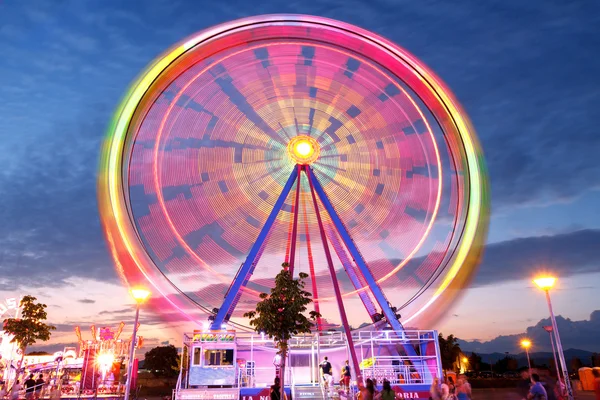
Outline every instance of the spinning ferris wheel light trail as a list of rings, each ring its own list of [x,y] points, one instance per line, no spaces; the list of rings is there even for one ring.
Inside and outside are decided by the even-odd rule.
[[[406,50],[373,33],[339,21],[300,15],[270,15],[234,21],[198,33],[167,50],[135,82],[116,113],[104,147],[98,188],[101,217],[109,247],[121,276],[129,285],[150,284],[171,306],[194,321],[210,320],[214,330],[226,323],[248,328],[242,313],[254,308],[260,293],[269,291],[281,260],[287,260],[291,273],[308,272],[315,306],[324,316],[316,325],[319,332],[328,321],[340,322],[350,339],[350,325],[389,323],[394,332],[404,332],[404,326],[431,326],[448,308],[469,282],[478,263],[487,228],[488,190],[483,159],[474,131],[458,102],[438,77]],[[408,357],[415,353],[413,346],[404,346]]]

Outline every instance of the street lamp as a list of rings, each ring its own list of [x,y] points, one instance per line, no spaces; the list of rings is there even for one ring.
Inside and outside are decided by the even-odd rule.
[[[556,320],[552,307],[549,291],[554,285],[556,281],[556,278],[547,276],[548,277],[541,277],[534,279],[534,283],[545,292],[549,310],[552,324],[552,329],[555,335],[556,347],[561,365],[564,379],[564,382],[569,400],[574,400],[573,392],[570,381],[566,361],[565,363],[564,355],[560,338]]]
[[[464,367],[465,368],[462,368],[463,371],[461,372],[466,373],[468,369],[468,363],[469,361],[467,357],[462,357],[462,359],[461,360]]]
[[[531,347],[532,343],[531,341],[527,339],[523,339],[520,343],[523,348],[525,349],[527,358],[529,374],[531,378],[531,365],[529,353],[529,348]]]
[[[150,296],[150,292],[144,289],[140,288],[136,288],[129,290],[132,296],[136,302],[136,309],[135,320],[133,330],[132,338],[130,346],[127,379],[125,391],[124,400],[129,400],[129,397],[131,388],[130,387],[132,382],[133,362],[136,342],[137,330],[139,318],[139,313],[141,304]]]

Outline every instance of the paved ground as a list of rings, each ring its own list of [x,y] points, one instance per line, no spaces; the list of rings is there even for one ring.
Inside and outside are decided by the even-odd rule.
[[[473,389],[473,400],[522,400],[518,395],[514,393],[509,389]],[[575,398],[578,400],[593,400],[596,398],[592,392],[577,392]],[[139,400],[163,400],[163,397],[147,397],[141,396]]]
[[[509,389],[473,389],[473,400],[523,400],[520,396]],[[591,400],[595,399],[594,393],[590,392],[577,392],[575,398],[578,400]]]

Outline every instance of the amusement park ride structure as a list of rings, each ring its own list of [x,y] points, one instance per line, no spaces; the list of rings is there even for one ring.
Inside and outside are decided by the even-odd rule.
[[[349,359],[358,386],[365,378],[388,379],[403,398],[427,398],[432,379],[441,375],[436,331],[406,330],[398,313],[409,314],[404,323],[429,322],[445,311],[467,283],[478,262],[487,227],[487,185],[482,155],[467,117],[445,85],[415,57],[389,41],[363,29],[337,21],[301,15],[269,15],[230,22],[193,35],[158,58],[134,84],[116,114],[103,153],[99,185],[100,210],[106,237],[119,272],[129,285],[148,284],[172,306],[197,324],[209,315],[206,327],[185,335],[182,352],[187,354],[175,393],[176,399],[262,399],[278,368],[274,343],[260,334],[230,330],[232,326],[244,327],[239,315],[273,285],[272,259],[285,258],[291,273],[307,270],[316,311],[326,315],[336,305],[343,332],[326,332],[325,317],[317,320],[315,333],[292,339],[287,381],[295,388],[318,386],[320,356],[326,354],[338,365]],[[358,320],[358,306],[348,310],[351,297],[361,299],[370,325],[353,331],[349,319]],[[440,230],[431,227],[441,219]]]

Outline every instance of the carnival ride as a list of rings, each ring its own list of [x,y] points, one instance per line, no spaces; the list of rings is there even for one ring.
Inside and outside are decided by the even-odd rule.
[[[75,326],[75,333],[78,339],[78,350],[74,347],[66,347],[62,352],[57,352],[52,355],[28,355],[23,358],[22,368],[25,375],[32,374],[37,377],[41,375],[46,383],[40,393],[40,398],[50,398],[53,388],[57,389],[63,399],[75,398],[79,399],[96,398],[112,399],[122,398],[125,386],[121,379],[121,364],[130,362],[128,355],[132,341],[119,338],[125,325],[122,321],[118,328],[104,327],[97,329],[95,325],[90,326],[91,339],[84,339],[79,326]],[[140,348],[143,339],[138,337],[135,346]]]
[[[99,183],[100,210],[106,237],[120,274],[130,285],[149,284],[173,307],[193,321],[207,324],[205,334],[226,329],[248,330],[243,313],[254,308],[261,292],[269,292],[282,261],[288,262],[291,273],[308,272],[315,310],[324,316],[317,321],[315,339],[318,343],[329,325],[342,326],[344,342],[360,383],[362,373],[353,326],[367,325],[371,339],[392,335],[399,343],[381,345],[396,362],[409,367],[408,375],[416,373],[421,384],[440,372],[435,350],[431,364],[426,348],[437,335],[434,331],[411,333],[403,325],[428,327],[444,313],[466,284],[478,262],[487,226],[487,184],[481,152],[467,117],[445,85],[415,57],[393,43],[361,28],[329,19],[297,15],[271,15],[232,21],[195,34],[158,57],[133,85],[117,112],[104,148]],[[382,329],[389,323],[392,333]]]

